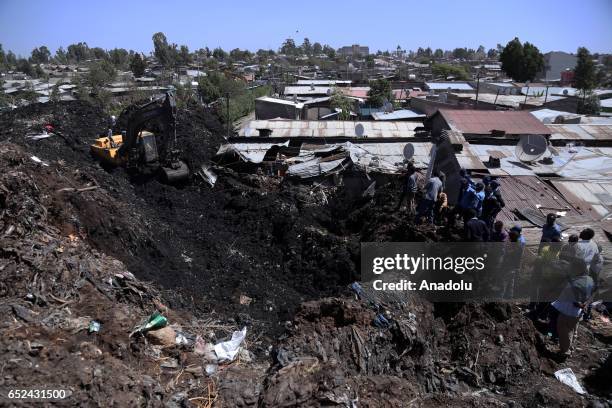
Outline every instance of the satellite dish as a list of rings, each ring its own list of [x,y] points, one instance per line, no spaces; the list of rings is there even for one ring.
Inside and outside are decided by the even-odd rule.
[[[532,162],[538,159],[545,154],[548,148],[548,144],[546,138],[540,135],[526,135],[522,136],[519,142],[516,147],[515,154],[518,159],[523,162]]]
[[[331,96],[333,92],[332,89],[333,88],[328,88],[326,92],[327,95],[330,96]]]
[[[415,148],[414,150],[414,145],[411,143],[407,143],[404,148],[403,151],[403,155],[405,159],[405,160],[409,160],[414,156]]]
[[[358,137],[363,137],[364,135],[365,130],[363,124],[360,123],[355,126],[355,133],[357,136]]]
[[[383,105],[383,109],[386,113],[390,113],[393,112],[393,105],[387,100],[386,99]]]
[[[569,95],[567,94],[569,93],[567,89],[564,89],[563,91],[563,95],[565,96]]]

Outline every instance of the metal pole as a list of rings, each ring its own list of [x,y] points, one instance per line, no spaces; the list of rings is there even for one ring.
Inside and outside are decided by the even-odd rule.
[[[549,87],[547,84],[546,88],[545,99],[544,104],[546,104],[547,100],[548,93]]]
[[[529,86],[527,86],[527,89],[524,102],[524,105],[526,105],[528,95],[529,91]]]
[[[480,70],[477,75],[477,84],[476,95],[476,99],[475,103],[476,105],[478,104],[479,92],[479,86],[480,74]]]
[[[230,94],[228,93],[226,93],[226,97],[227,115],[226,113],[227,119],[227,138],[231,137],[230,136],[230,125],[231,127],[230,118]]]

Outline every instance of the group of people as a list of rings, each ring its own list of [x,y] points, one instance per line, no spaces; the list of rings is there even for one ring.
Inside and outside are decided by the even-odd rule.
[[[402,194],[397,209],[406,201],[409,213],[414,215],[415,224],[427,223],[440,225],[445,222],[450,226],[455,226],[458,219],[463,221],[465,240],[469,242],[500,242],[517,243],[517,245],[503,246],[501,262],[505,262],[503,268],[505,276],[502,283],[503,298],[512,298],[522,256],[522,251],[526,243],[521,226],[517,224],[508,229],[501,220],[495,219],[505,206],[499,181],[486,176],[479,182],[474,182],[468,171],[461,169],[460,174],[460,188],[456,205],[450,210],[445,189],[446,178],[444,173],[434,170],[424,186],[421,199],[416,205],[415,201],[419,191],[416,168],[410,162],[408,166]],[[603,260],[600,247],[593,241],[594,231],[588,227],[579,234],[569,236],[567,243],[563,243],[562,228],[557,222],[558,217],[554,212],[546,215],[538,251],[539,258],[552,258],[565,262],[567,267],[566,283],[557,299],[550,303],[543,303],[552,332],[559,340],[560,355],[566,356],[571,346],[572,336],[580,319],[590,317],[590,302],[597,288],[598,275],[602,268]]]

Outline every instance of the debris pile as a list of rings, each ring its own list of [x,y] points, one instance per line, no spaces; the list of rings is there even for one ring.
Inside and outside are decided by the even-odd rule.
[[[3,385],[50,384],[68,388],[75,404],[175,406],[401,406],[582,405],[606,403],[610,398],[610,336],[592,324],[580,326],[573,359],[562,365],[549,358],[552,341],[538,331],[517,304],[432,304],[413,297],[374,293],[351,283],[358,279],[359,245],[360,241],[457,241],[457,231],[415,226],[395,210],[399,180],[368,181],[357,198],[340,185],[304,184],[258,174],[248,174],[210,165],[217,179],[213,186],[198,176],[185,186],[165,186],[154,180],[132,180],[120,169],[104,170],[88,154],[89,143],[108,126],[104,113],[80,101],[31,106],[0,114],[0,289],[2,304],[0,351],[4,357]],[[223,138],[219,122],[202,108],[192,105],[179,113],[179,134],[191,168],[208,165]],[[555,372],[569,367],[587,394],[581,395],[555,378]],[[38,133],[45,123],[52,123],[59,135],[34,140],[25,136]],[[603,318],[594,311],[594,323]]]

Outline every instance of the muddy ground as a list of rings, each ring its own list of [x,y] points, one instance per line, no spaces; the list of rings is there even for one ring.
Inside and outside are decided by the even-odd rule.
[[[0,115],[0,194],[2,255],[0,268],[4,335],[0,342],[5,360],[1,387],[53,383],[72,387],[65,405],[180,405],[256,406],[606,406],[612,397],[609,330],[581,325],[578,347],[571,359],[561,365],[551,358],[552,342],[523,315],[522,305],[433,305],[415,298],[379,298],[367,293],[358,298],[347,287],[358,278],[359,241],[456,240],[458,235],[416,228],[393,210],[397,181],[379,187],[374,198],[351,200],[342,187],[325,188],[218,168],[219,180],[213,188],[197,177],[183,186],[167,186],[154,179],[133,179],[121,169],[105,170],[89,156],[89,143],[107,128],[106,114],[94,106],[79,101],[32,105]],[[164,313],[177,330],[213,343],[227,339],[232,331],[247,326],[247,354],[211,375],[205,374],[206,361],[189,345],[155,346],[143,335],[128,337],[133,327],[157,309]],[[177,134],[183,157],[193,169],[211,162],[225,131],[214,114],[192,104],[179,110]],[[553,378],[555,369],[571,367],[590,394],[581,397]],[[62,135],[36,141],[26,138],[27,133],[39,133],[43,124],[51,123]],[[372,325],[376,313],[371,304],[381,304],[393,321],[388,328]],[[93,319],[103,322],[100,334],[87,334],[86,325]],[[32,161],[33,154],[49,166]]]

